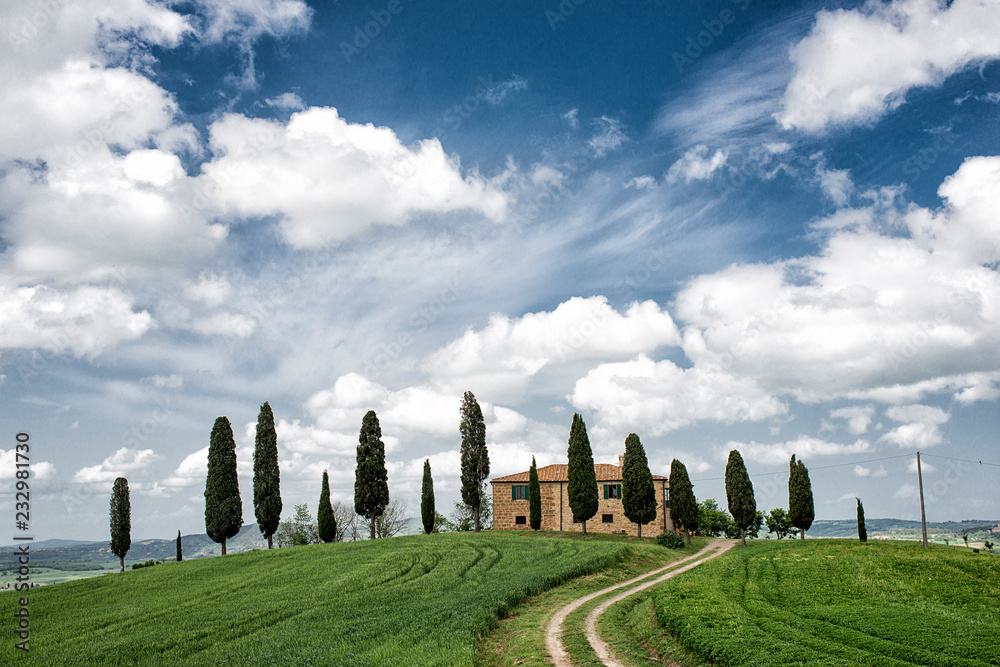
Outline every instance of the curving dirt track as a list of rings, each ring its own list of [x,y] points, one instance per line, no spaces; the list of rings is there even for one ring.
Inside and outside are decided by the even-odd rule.
[[[586,620],[585,633],[589,642],[604,665],[611,667],[623,667],[608,646],[599,636],[596,629],[597,618],[611,605],[649,587],[662,582],[680,573],[691,569],[722,554],[735,544],[735,540],[720,540],[712,543],[693,555],[676,562],[649,572],[632,579],[584,596],[575,600],[558,611],[551,619],[546,631],[546,648],[556,667],[572,667],[572,663],[561,642],[562,624],[569,614],[587,602],[615,590],[631,586],[640,582],[641,584],[608,599],[591,611]],[[665,571],[661,577],[654,576]]]

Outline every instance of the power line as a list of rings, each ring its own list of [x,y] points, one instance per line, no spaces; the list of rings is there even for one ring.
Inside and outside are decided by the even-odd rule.
[[[911,458],[916,455],[913,453],[865,460],[820,466],[809,467],[809,471],[848,466],[904,458]],[[780,471],[750,474],[750,478],[757,477],[788,474],[787,470]],[[704,478],[695,480],[691,480],[692,483],[697,482],[725,480],[725,477],[718,477],[714,478]],[[986,465],[996,465],[994,464],[983,464]]]
[[[996,467],[1000,467],[1000,464],[988,462],[985,462],[981,460],[969,460],[956,458],[937,455],[926,454],[922,454],[923,458],[924,457],[936,458],[981,465]]]

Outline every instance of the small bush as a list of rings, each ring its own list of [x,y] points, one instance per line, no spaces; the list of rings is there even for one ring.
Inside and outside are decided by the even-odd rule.
[[[667,548],[678,549],[683,548],[686,543],[683,537],[671,531],[667,531],[660,534],[656,539],[656,543]]]
[[[132,570],[139,569],[156,565],[165,561],[161,559],[157,561],[153,559],[149,559],[143,563],[138,562],[131,565]]]
[[[984,543],[984,547],[989,551],[992,553],[993,549],[994,543],[988,540],[987,539]]]

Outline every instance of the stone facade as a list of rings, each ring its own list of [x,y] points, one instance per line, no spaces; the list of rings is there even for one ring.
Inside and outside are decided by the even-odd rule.
[[[574,523],[569,505],[567,464],[557,464],[538,468],[540,484],[542,517],[541,530],[556,531],[582,531],[582,523]],[[621,484],[621,466],[609,464],[596,464],[599,505],[597,514],[587,521],[587,532],[596,532],[638,535],[638,525],[625,518],[620,498],[613,497]],[[491,480],[493,495],[493,528],[501,530],[530,530],[529,519],[529,501],[525,498],[514,499],[513,487],[528,487],[528,471]],[[655,536],[666,530],[674,530],[667,507],[669,483],[666,477],[654,475],[653,480],[657,503],[657,515],[653,522],[643,525],[643,535],[647,537]]]

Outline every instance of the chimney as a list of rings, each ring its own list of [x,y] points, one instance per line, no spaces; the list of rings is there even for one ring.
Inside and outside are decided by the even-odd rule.
[[[623,464],[624,454],[620,454],[618,458],[618,464],[620,468],[624,465]]]

